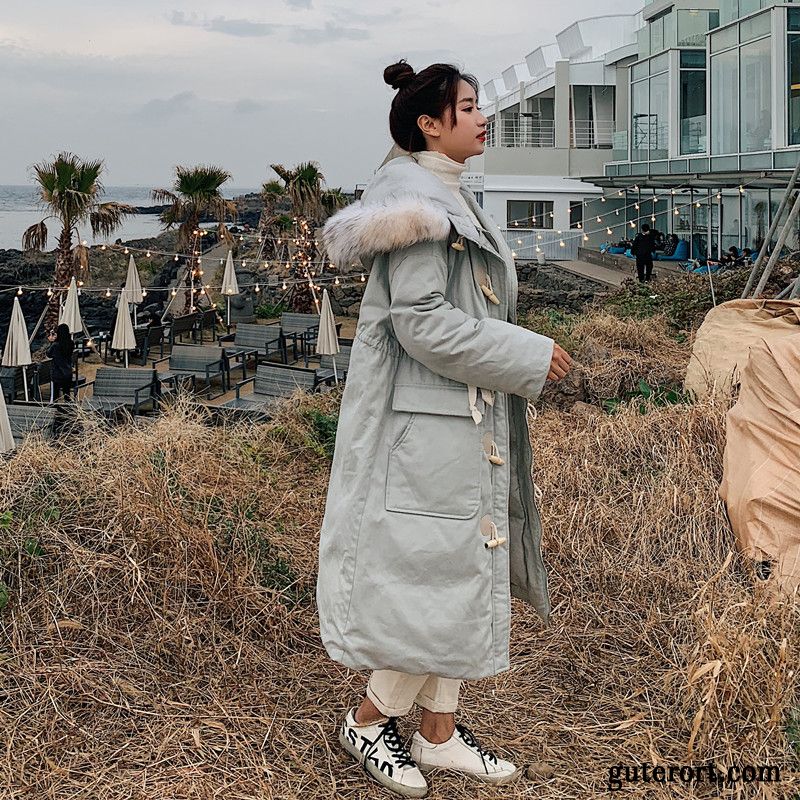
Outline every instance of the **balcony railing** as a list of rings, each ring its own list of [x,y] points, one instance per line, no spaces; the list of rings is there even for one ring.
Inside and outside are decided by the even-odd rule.
[[[502,133],[498,135],[498,126],[495,120],[488,121],[486,147],[555,148],[555,121],[550,119],[533,119],[525,117],[509,117],[501,119]],[[614,130],[613,120],[571,120],[569,146],[575,148],[611,148]]]
[[[575,148],[612,148],[614,129],[614,122],[610,120],[573,120],[571,128],[571,146]]]

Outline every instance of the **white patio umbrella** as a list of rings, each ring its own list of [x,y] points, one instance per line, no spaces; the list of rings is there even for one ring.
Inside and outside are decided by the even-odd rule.
[[[0,452],[9,452],[15,448],[10,422],[7,409],[3,391],[0,390]]]
[[[83,324],[80,313],[76,280],[73,275],[70,283],[66,299],[60,311],[59,318],[59,324],[63,323],[67,324],[71,334],[83,332]]]
[[[136,324],[137,307],[144,299],[140,277],[135,262],[133,254],[130,254],[128,269],[125,285],[120,296],[120,303],[124,297],[130,305],[131,303],[134,307],[134,324]]]
[[[222,294],[226,296],[227,316],[227,326],[229,330],[231,323],[230,314],[230,299],[232,295],[239,294],[240,290],[238,286],[232,254],[229,249],[227,257],[221,290]]]
[[[22,366],[25,400],[29,401],[26,367],[32,363],[31,353],[26,324],[18,298],[15,296],[8,334],[2,358],[2,365],[12,367]]]
[[[125,367],[128,368],[128,351],[135,349],[136,345],[134,329],[132,324],[127,302],[121,301],[118,306],[113,336],[111,346],[113,349],[125,351]]]
[[[335,355],[339,353],[340,349],[336,332],[335,318],[333,314],[327,288],[323,293],[316,349],[317,354],[334,356],[333,361],[334,378],[338,386],[338,376]]]

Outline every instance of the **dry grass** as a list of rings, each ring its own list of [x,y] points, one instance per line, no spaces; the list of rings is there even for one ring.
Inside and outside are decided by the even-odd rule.
[[[317,539],[330,463],[308,417],[313,410],[336,414],[337,394],[294,400],[270,425],[209,427],[202,411],[183,404],[157,420],[107,430],[97,427],[62,445],[28,442],[7,464],[0,487],[0,511],[7,511],[2,577],[11,589],[9,605],[0,613],[0,721],[5,745],[0,756],[0,796],[9,800],[177,800],[384,797],[340,749],[334,735],[338,720],[363,688],[364,678],[330,662],[320,646],[313,599]],[[720,475],[726,405],[708,403],[622,411],[613,416],[583,417],[553,410],[540,414],[533,433],[554,612],[550,629],[543,630],[530,609],[515,604],[511,671],[464,687],[462,716],[483,740],[524,763],[545,762],[556,770],[551,778],[524,778],[512,786],[494,789],[435,774],[432,799],[541,797],[550,800],[605,797],[608,766],[621,763],[779,764],[788,773],[794,757],[785,730],[796,701],[799,621],[796,606],[771,604],[738,557],[717,491]],[[625,797],[672,798],[720,796],[698,788],[649,784],[628,788]],[[762,787],[764,797],[790,797],[798,781]],[[627,329],[605,329],[607,335],[625,338]]]

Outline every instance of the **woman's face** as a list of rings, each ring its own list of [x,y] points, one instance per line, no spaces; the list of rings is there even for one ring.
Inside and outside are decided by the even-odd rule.
[[[475,90],[465,81],[461,79],[458,89],[455,124],[451,126],[450,110],[446,108],[443,119],[436,119],[426,116],[420,116],[418,123],[426,139],[428,149],[441,152],[457,162],[464,163],[467,158],[482,154],[485,148],[487,118],[479,110]]]

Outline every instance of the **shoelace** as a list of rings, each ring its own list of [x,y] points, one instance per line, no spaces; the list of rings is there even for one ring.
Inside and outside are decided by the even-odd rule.
[[[397,725],[396,718],[390,717],[387,722],[380,726],[381,732],[375,741],[375,745],[382,737],[386,745],[387,749],[393,757],[398,767],[415,766],[416,764],[413,760],[409,751],[404,744],[397,729]]]
[[[456,724],[456,729],[466,745],[477,752],[481,757],[485,765],[487,760],[497,765],[498,761],[496,756],[492,751],[483,749],[477,741],[474,736],[467,728],[460,724]]]

